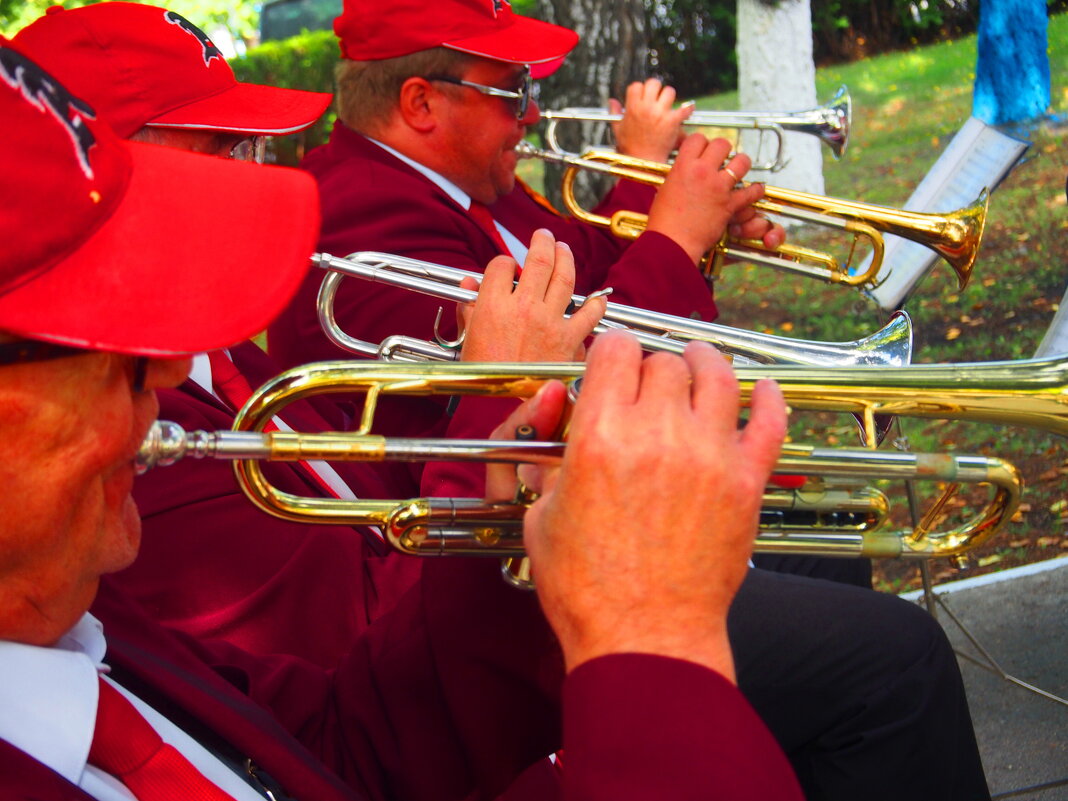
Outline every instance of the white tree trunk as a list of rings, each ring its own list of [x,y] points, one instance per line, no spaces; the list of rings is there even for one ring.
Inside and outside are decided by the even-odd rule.
[[[815,68],[812,55],[811,13],[809,0],[783,0],[768,2],[764,0],[738,0],[737,21],[737,44],[740,109],[750,111],[793,111],[818,107],[815,88]],[[753,172],[752,177],[778,186],[824,195],[822,145],[816,137],[799,133],[787,133],[784,142],[784,157],[789,163],[777,173]],[[753,151],[752,134],[746,134],[742,144],[749,153]]]

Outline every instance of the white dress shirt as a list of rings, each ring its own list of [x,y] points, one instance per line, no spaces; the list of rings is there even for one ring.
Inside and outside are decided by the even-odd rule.
[[[128,699],[165,741],[182,753],[207,778],[238,801],[264,801],[264,797],[196,741],[143,701],[105,677],[109,669],[104,662],[106,644],[102,624],[87,612],[53,647],[41,647],[0,640],[0,737],[26,753],[100,801],[131,801],[134,797],[121,781],[87,762],[94,733],[99,692],[98,675],[102,676]]]

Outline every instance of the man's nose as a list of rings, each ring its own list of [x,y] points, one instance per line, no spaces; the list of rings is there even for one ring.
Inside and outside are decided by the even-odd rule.
[[[178,358],[149,358],[144,383],[144,389],[150,390],[175,387],[182,383],[188,375],[192,365],[192,357],[182,357]]]
[[[520,121],[523,126],[532,126],[538,123],[540,119],[540,110],[537,101],[530,99],[526,112]]]

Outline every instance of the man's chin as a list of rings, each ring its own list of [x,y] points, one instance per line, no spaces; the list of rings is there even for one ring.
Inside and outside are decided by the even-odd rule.
[[[109,573],[118,571],[130,566],[135,560],[139,551],[142,533],[141,518],[135,502],[132,497],[128,497],[123,507],[120,530],[117,534],[116,548],[111,563],[105,572]]]
[[[515,188],[517,177],[514,170],[502,177],[497,183],[497,198],[502,198],[512,193]]]

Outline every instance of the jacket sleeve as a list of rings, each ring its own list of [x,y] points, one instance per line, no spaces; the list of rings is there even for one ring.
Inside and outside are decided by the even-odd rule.
[[[671,239],[655,232],[645,232],[633,244],[620,239],[605,229],[548,211],[520,186],[492,206],[494,217],[520,239],[528,240],[536,228],[548,228],[558,239],[568,243],[575,255],[577,275],[576,290],[580,295],[609,286],[614,290],[611,301],[684,317],[696,315],[707,321],[713,321],[717,314],[710,288],[687,254]],[[648,211],[653,195],[652,188],[627,181],[619,181],[594,212],[609,217],[616,210]]]
[[[785,755],[736,687],[717,673],[690,662],[646,654],[626,654],[597,658],[578,667],[566,679],[563,696],[564,740],[563,767],[565,801],[643,801],[656,798],[683,801],[721,798],[733,801],[802,801],[801,792]]]

